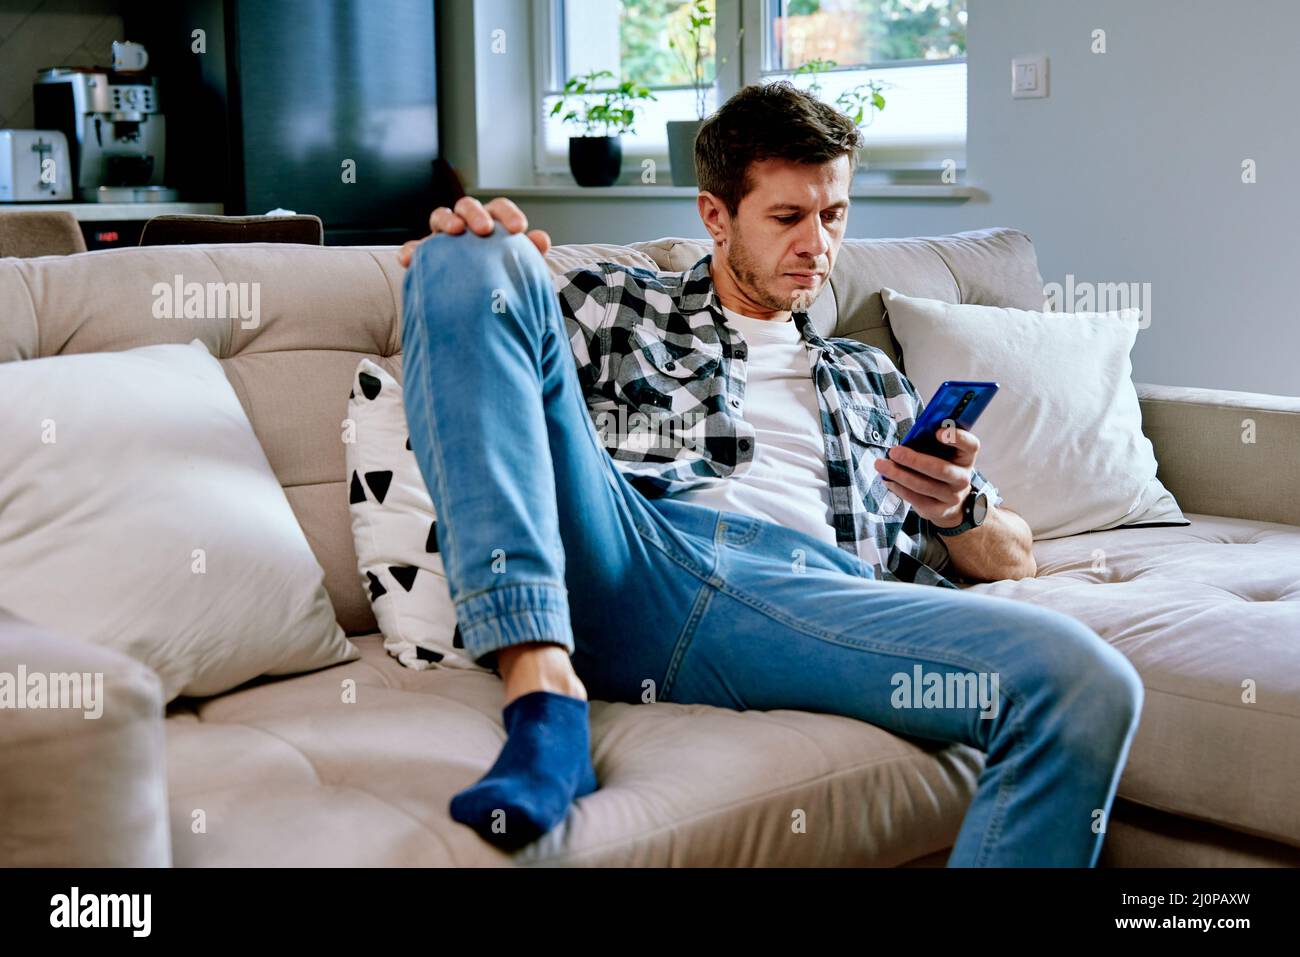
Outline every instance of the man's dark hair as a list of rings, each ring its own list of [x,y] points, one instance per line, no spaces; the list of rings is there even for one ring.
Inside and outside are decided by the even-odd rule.
[[[741,201],[754,187],[749,174],[751,162],[774,158],[819,166],[847,154],[850,161],[850,176],[857,166],[857,151],[863,144],[862,135],[848,116],[784,80],[772,83],[748,85],[732,96],[704,122],[695,141],[694,158],[699,189],[716,195],[734,217]]]

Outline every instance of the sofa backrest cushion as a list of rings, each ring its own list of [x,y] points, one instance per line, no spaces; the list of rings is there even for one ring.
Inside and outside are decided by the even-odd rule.
[[[1013,228],[991,228],[943,236],[900,239],[848,239],[843,242],[827,289],[818,297],[809,314],[821,334],[854,338],[882,349],[905,371],[901,349],[889,329],[879,290],[886,286],[910,296],[954,303],[989,305],[1036,310],[1044,309],[1043,282],[1029,235]],[[709,242],[698,239],[668,238],[628,246],[653,258],[662,270],[685,271],[712,248]]]
[[[325,581],[340,624],[351,634],[374,631],[374,619],[358,575],[351,534],[342,437],[350,384],[360,358],[366,356],[399,374],[399,311],[402,271],[391,249],[343,248],[288,244],[234,244],[136,247],[89,252],[71,256],[0,260],[0,362],[71,353],[123,350],[139,346],[199,338],[220,361],[326,575]],[[173,287],[180,283],[240,283],[248,305],[258,305],[256,325],[239,317],[167,318],[155,316],[155,303],[167,298],[161,287]]]
[[[68,353],[123,350],[150,344],[201,339],[220,360],[319,561],[340,623],[350,635],[373,631],[377,627],[358,573],[351,535],[343,435],[349,387],[360,358],[369,357],[401,380],[400,326],[403,271],[391,247],[347,247],[254,243],[123,248],[36,259],[0,259],[0,363]],[[1041,309],[1042,287],[1030,238],[1015,230],[995,229],[935,238],[894,240],[845,240],[829,290],[820,297],[813,313],[820,331],[852,336],[886,350],[902,367],[897,347],[888,330],[878,290],[885,285],[910,295],[981,304]],[[664,270],[686,269],[709,250],[702,241],[671,238],[629,246],[557,245],[547,257],[554,272],[605,259]],[[232,314],[185,318],[183,308],[161,317],[179,281],[183,306],[186,284],[235,284],[257,321]]]

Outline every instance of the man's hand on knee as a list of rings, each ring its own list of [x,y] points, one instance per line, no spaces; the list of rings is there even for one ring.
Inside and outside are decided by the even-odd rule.
[[[508,233],[525,233],[543,256],[551,246],[549,235],[542,229],[527,230],[527,218],[514,202],[504,197],[494,198],[485,205],[476,198],[465,196],[456,202],[454,209],[440,207],[434,210],[430,217],[431,236],[440,233],[457,235],[469,230],[477,235],[486,236],[492,233],[496,222],[500,222]],[[430,237],[407,242],[398,251],[398,261],[404,268],[410,265],[416,246]]]

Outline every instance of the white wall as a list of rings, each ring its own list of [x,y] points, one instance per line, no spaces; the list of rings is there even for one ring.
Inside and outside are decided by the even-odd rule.
[[[856,200],[849,220],[850,237],[929,235],[994,225],[1016,226],[1033,236],[1045,281],[1149,282],[1151,325],[1140,333],[1133,355],[1137,381],[1300,395],[1300,312],[1291,279],[1297,268],[1300,192],[1293,180],[1300,139],[1292,90],[1300,69],[1300,3],[1290,0],[1006,0],[970,0],[968,181],[988,196],[979,202]],[[627,241],[670,235],[704,235],[692,200],[529,199],[519,202],[533,223],[549,230],[556,242]],[[1038,101],[1010,98],[1010,59],[1025,52],[1050,56],[1050,97]],[[1258,183],[1241,183],[1241,162],[1248,157],[1257,163]],[[1107,53],[1091,53],[1093,29],[1106,30]]]

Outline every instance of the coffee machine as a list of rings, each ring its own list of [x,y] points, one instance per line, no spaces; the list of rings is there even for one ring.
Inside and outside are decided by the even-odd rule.
[[[77,199],[83,202],[145,202],[173,201],[177,191],[165,189],[165,118],[160,110],[157,79],[141,71],[91,67],[56,67],[40,70],[33,86],[35,127],[62,131],[67,139]]]

